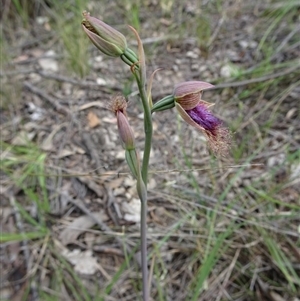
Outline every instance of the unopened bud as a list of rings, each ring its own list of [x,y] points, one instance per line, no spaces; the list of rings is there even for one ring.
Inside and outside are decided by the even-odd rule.
[[[83,12],[84,20],[83,18],[82,25],[84,30],[90,39],[97,48],[102,52],[107,55],[114,57],[118,57],[125,53],[127,46],[126,38],[121,33],[105,23],[98,19],[90,16],[90,14],[86,12]]]
[[[109,106],[109,109],[114,112],[117,118],[117,122],[120,139],[121,139],[123,146],[126,150],[130,150],[135,148],[135,143],[134,134],[132,129],[129,124],[126,114],[127,102],[124,96],[120,95],[114,96]]]
[[[126,150],[130,150],[135,149],[135,143],[134,134],[132,129],[130,126],[127,118],[122,111],[118,111],[116,115],[117,117],[117,121],[119,133],[123,146]]]

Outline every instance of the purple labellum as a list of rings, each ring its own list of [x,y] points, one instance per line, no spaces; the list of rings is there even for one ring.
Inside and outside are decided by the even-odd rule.
[[[221,125],[222,127],[222,121],[220,120],[216,117],[208,110],[206,106],[198,104],[196,107],[190,110],[186,110],[187,114],[198,124],[213,135],[217,135],[217,130]]]
[[[198,104],[195,108],[186,111],[190,118],[202,128],[203,128],[206,136],[209,148],[216,154],[221,155],[227,155],[231,144],[231,136],[229,130],[223,126],[223,122],[212,114],[208,109],[206,105],[202,104]]]

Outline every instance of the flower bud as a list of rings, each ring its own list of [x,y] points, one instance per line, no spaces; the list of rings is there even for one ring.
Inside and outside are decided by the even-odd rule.
[[[134,135],[133,131],[128,122],[128,120],[127,118],[122,111],[118,111],[116,114],[117,118],[117,123],[120,137],[123,144],[123,147],[127,150],[131,150],[135,149],[135,142]]]
[[[107,55],[114,57],[119,57],[125,52],[127,48],[127,44],[126,39],[123,34],[113,28],[100,20],[96,18],[90,16],[88,12],[83,12],[84,18],[82,22],[82,26],[84,30],[90,39],[97,48],[102,52]]]
[[[127,102],[124,96],[120,95],[116,95],[118,96],[113,97],[112,101],[109,106],[109,109],[114,112],[117,118],[117,122],[119,133],[120,138],[122,142],[123,146],[126,150],[130,150],[135,149],[135,145],[134,134],[132,129],[129,124],[126,114]]]
[[[209,83],[200,81],[187,81],[189,82],[184,82],[179,84],[175,86],[173,94],[176,102],[179,103],[182,108],[186,110],[192,109],[197,106],[197,105],[201,99],[202,91],[213,87],[213,85]]]

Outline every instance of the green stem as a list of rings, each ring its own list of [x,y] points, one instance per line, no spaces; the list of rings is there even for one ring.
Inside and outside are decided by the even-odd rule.
[[[141,82],[137,74],[135,73],[134,73],[138,86],[143,106],[144,112],[144,122],[145,140],[144,151],[141,174],[142,172],[142,178],[145,185],[147,188],[148,173],[148,169],[150,156],[152,140],[153,127],[152,122],[151,109],[150,109],[147,97],[145,88],[145,84]]]
[[[143,293],[143,301],[149,301],[149,297],[148,274],[148,269],[147,246],[147,190],[145,185],[142,179],[141,173],[140,172],[137,178],[137,189],[139,197],[141,201],[141,226],[140,230],[141,240],[141,259],[142,271]]]
[[[140,231],[141,239],[141,257],[142,271],[143,291],[143,295],[144,301],[149,301],[148,272],[148,268],[147,247],[147,199],[145,200],[141,200],[141,227]]]
[[[137,187],[139,195],[141,202],[141,226],[140,230],[141,240],[141,255],[142,271],[143,293],[143,301],[149,301],[150,297],[149,293],[148,280],[148,269],[147,246],[147,190],[148,170],[151,148],[153,128],[151,110],[148,101],[145,86],[145,82],[143,78],[142,72],[133,72],[137,82],[144,111],[144,125],[145,137],[144,152],[142,164],[141,172],[138,177],[137,182]]]

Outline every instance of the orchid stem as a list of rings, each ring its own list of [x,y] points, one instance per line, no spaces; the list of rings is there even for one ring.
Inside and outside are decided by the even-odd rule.
[[[147,190],[148,170],[151,148],[153,128],[152,123],[152,119],[151,112],[147,97],[146,95],[145,84],[139,77],[135,72],[134,74],[137,82],[141,100],[143,105],[144,113],[144,123],[145,139],[144,152],[141,171],[141,179],[137,184],[144,193],[140,194],[141,204],[141,226],[140,230],[141,240],[141,257],[142,271],[143,293],[143,301],[149,301],[148,273],[147,245]],[[144,185],[140,185],[142,180]]]
[[[144,301],[149,301],[149,297],[148,276],[148,270],[147,249],[147,222],[146,224],[147,216],[147,200],[143,201],[142,199],[141,204],[141,227],[140,231],[141,237],[141,259],[142,267],[143,297]]]
[[[145,139],[144,152],[142,164],[142,178],[146,187],[147,187],[148,174],[148,170],[150,155],[151,150],[152,138],[153,129],[151,111],[147,98],[144,84],[140,81],[138,77],[136,75],[136,78],[144,110],[144,123]]]

